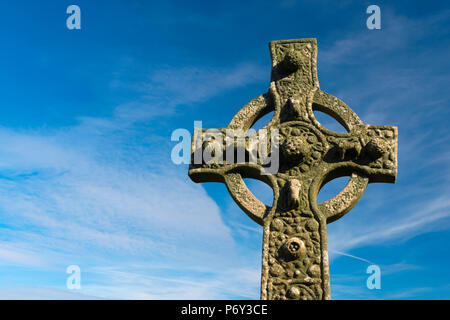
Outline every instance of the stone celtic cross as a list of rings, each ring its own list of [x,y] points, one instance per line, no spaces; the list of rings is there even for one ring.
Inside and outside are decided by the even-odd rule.
[[[272,174],[262,174],[261,163],[247,163],[213,162],[191,163],[188,174],[194,182],[223,182],[234,200],[249,217],[264,227],[263,236],[261,299],[330,299],[330,288],[326,225],[340,218],[356,204],[370,182],[395,182],[397,170],[397,127],[365,125],[351,109],[340,100],[319,89],[316,67],[317,44],[315,39],[297,39],[271,42],[272,71],[269,91],[251,101],[240,110],[225,129],[216,129],[223,134],[227,128],[248,131],[259,118],[273,111],[273,117],[267,126],[262,129],[278,129],[279,170]],[[253,178],[265,182],[273,189],[273,208],[261,203],[248,189],[242,178]],[[320,204],[316,201],[319,190],[326,182],[342,176],[350,176],[349,182],[336,196]],[[331,116],[344,126],[348,133],[337,133],[324,128],[314,117],[314,109],[323,112]],[[206,129],[195,132],[191,150],[193,158],[196,150],[210,147],[211,140],[205,137]]]

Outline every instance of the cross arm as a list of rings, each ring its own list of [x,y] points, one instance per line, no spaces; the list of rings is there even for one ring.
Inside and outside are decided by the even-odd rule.
[[[342,175],[349,172],[359,171],[370,179],[370,182],[395,182],[397,171],[397,143],[398,131],[397,127],[392,126],[364,125],[347,134],[339,134],[331,135],[327,137],[330,147],[323,160],[328,164],[327,171],[333,171],[335,175]]]
[[[330,135],[326,138],[329,143],[329,148],[324,157],[325,166],[321,174],[315,179],[314,186],[311,190],[311,196],[315,199],[320,188],[332,179],[342,176],[352,176],[348,183],[340,193],[333,198],[316,206],[317,210],[323,214],[326,218],[328,223],[337,220],[350,210],[362,196],[369,182],[387,182],[394,183],[397,175],[397,147],[398,131],[397,127],[391,126],[384,126],[367,125],[355,128],[348,134],[338,134]]]
[[[277,188],[275,180],[271,174],[261,174],[264,170],[263,162],[259,146],[263,143],[270,145],[269,140],[259,138],[263,135],[256,132],[251,134],[245,133],[241,130],[227,128],[225,129],[196,129],[191,146],[191,165],[188,173],[191,179],[195,182],[220,182],[225,183],[230,194],[234,200],[244,212],[258,224],[263,225],[263,218],[273,209],[261,202],[249,191],[242,178],[253,178],[264,182],[273,188]]]

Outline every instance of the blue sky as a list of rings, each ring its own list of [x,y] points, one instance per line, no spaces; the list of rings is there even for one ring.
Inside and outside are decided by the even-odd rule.
[[[318,72],[321,89],[342,99],[367,123],[399,126],[399,170],[396,184],[371,184],[357,206],[346,216],[328,226],[332,299],[450,299],[449,250],[450,233],[448,104],[450,11],[443,1],[294,1],[163,1],[78,1],[15,1],[1,6],[0,108],[0,298],[258,299],[263,230],[240,211],[221,184],[195,184],[187,177],[187,165],[173,165],[169,155],[175,144],[169,137],[176,128],[192,130],[195,120],[202,120],[204,127],[224,127],[243,104],[268,90],[270,75],[269,41],[313,37],[318,39]],[[71,3],[81,6],[81,30],[66,29],[66,9]],[[381,30],[366,29],[366,8],[373,3],[381,7]],[[81,269],[81,290],[66,289],[66,267],[77,264]],[[373,263],[381,267],[381,290],[368,290],[366,268]],[[266,203],[271,203],[271,191],[263,184],[248,180],[249,188]],[[330,198],[347,182],[345,177],[327,185],[319,195],[320,201]],[[325,126],[339,131],[336,123],[319,117]]]

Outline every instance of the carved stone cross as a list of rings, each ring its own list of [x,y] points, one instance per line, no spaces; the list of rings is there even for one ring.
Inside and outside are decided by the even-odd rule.
[[[279,170],[273,174],[262,174],[260,163],[248,163],[204,162],[196,165],[191,161],[189,175],[194,182],[224,182],[233,198],[248,216],[264,227],[262,263],[261,299],[330,299],[330,288],[326,225],[340,218],[356,204],[370,182],[395,182],[397,170],[397,127],[364,125],[355,113],[340,100],[319,89],[316,67],[317,44],[315,39],[298,39],[271,42],[272,72],[269,91],[249,102],[234,117],[226,129],[249,130],[258,119],[272,111],[274,117],[264,129],[278,129],[279,153],[280,158]],[[273,190],[273,207],[267,206],[258,200],[246,187],[243,178],[255,178],[268,184]],[[350,176],[350,180],[340,193],[328,201],[317,204],[317,195],[322,186],[329,181],[340,176]],[[314,117],[314,109],[323,112],[335,118],[349,132],[337,133],[324,128]],[[191,151],[193,157],[196,150],[208,148],[211,141],[205,137],[206,130],[201,130],[194,135]],[[225,129],[218,129],[223,135]]]

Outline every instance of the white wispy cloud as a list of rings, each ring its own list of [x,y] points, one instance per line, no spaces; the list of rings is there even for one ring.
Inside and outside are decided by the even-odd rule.
[[[0,296],[2,300],[56,300],[78,300],[76,299],[85,300],[93,300],[100,299],[97,297],[85,295],[77,292],[72,292],[60,289],[51,288],[47,287],[19,287],[16,286],[12,287],[0,287]]]
[[[156,69],[133,89],[141,96],[140,100],[122,104],[115,109],[115,117],[119,119],[121,123],[127,122],[142,121],[156,116],[167,115],[173,115],[180,106],[186,107],[198,102],[203,102],[220,93],[232,89],[244,86],[249,84],[266,80],[266,69],[252,63],[242,63],[235,66],[226,68],[222,67],[188,67],[176,68],[167,66]],[[113,86],[122,86],[123,84],[121,80],[116,80]]]
[[[255,270],[242,268],[231,268],[214,272],[209,271],[207,276],[200,278],[190,278],[185,275],[176,277],[152,275],[152,272],[143,272],[138,270],[130,271],[118,270],[114,268],[100,268],[92,271],[102,277],[106,277],[108,281],[86,286],[82,288],[82,292],[88,295],[99,296],[110,298],[116,297],[121,295],[128,298],[135,299],[229,299],[234,296],[239,296],[245,299],[250,299],[255,298],[255,292],[258,292],[260,275],[259,270]]]
[[[443,11],[437,14],[431,15],[425,15],[421,18],[416,17],[412,18],[394,11],[393,9],[387,6],[383,6],[382,15],[382,29],[379,31],[371,31],[363,27],[354,31],[342,35],[332,43],[328,45],[325,42],[319,52],[319,60],[326,68],[341,64],[350,65],[365,63],[370,67],[372,59],[377,59],[377,55],[385,56],[391,52],[401,49],[409,48],[411,44],[438,31],[441,23],[446,21],[450,14],[450,10]],[[420,47],[420,54],[428,52],[427,48]],[[430,51],[434,48],[428,48]]]
[[[65,282],[58,288],[31,288],[25,295],[26,288],[18,287],[8,291],[0,289],[0,297],[7,298],[23,297],[79,298],[95,296],[109,298],[225,298],[235,293],[250,298],[259,292],[256,272],[243,268],[236,270],[236,245],[227,226],[222,221],[220,210],[200,185],[193,184],[187,176],[187,167],[176,167],[170,163],[170,139],[153,132],[135,128],[134,124],[141,122],[149,123],[172,113],[178,105],[203,101],[217,94],[258,80],[258,69],[247,63],[232,69],[218,69],[185,68],[178,70],[167,68],[149,76],[149,80],[138,87],[145,89],[134,102],[118,106],[110,118],[83,117],[78,125],[56,129],[23,129],[0,128],[0,217],[2,221],[0,243],[0,264],[64,273],[69,264],[79,264],[83,272],[90,272],[103,281],[84,282],[84,290],[79,294],[63,293]],[[198,276],[188,275],[200,265],[202,269]],[[138,136],[146,136],[145,145],[134,139]],[[159,266],[161,270],[158,276],[150,274]],[[135,262],[145,266],[135,270],[132,266]],[[210,274],[209,279],[203,280],[203,274]],[[177,276],[163,274],[173,271]]]
[[[396,210],[395,215],[385,216],[376,218],[376,212],[371,212],[372,218],[368,220],[359,220],[356,223],[354,218],[351,225],[343,223],[333,228],[328,237],[330,251],[335,250],[347,251],[351,249],[369,245],[379,244],[394,240],[400,240],[405,241],[422,233],[428,232],[434,229],[442,227],[442,220],[450,218],[450,200],[446,197],[441,197],[419,205],[415,204],[400,210]]]

